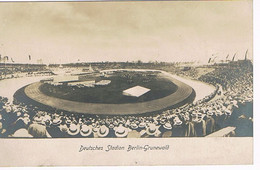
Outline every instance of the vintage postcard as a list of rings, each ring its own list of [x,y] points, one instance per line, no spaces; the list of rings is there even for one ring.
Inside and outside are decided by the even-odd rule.
[[[0,2],[0,163],[2,167],[19,166],[79,166],[102,165],[230,165],[253,164],[253,4],[252,0],[180,1],[158,1],[48,2]]]

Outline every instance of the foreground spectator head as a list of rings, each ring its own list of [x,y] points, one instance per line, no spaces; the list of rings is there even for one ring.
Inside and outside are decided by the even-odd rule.
[[[172,125],[168,122],[164,124],[163,127],[163,128],[167,130],[171,130],[172,129]]]
[[[28,129],[29,134],[36,138],[42,138],[47,137],[47,131],[45,126],[38,124],[31,124]]]
[[[28,133],[27,129],[23,128],[22,128],[18,130],[12,135],[9,137],[22,138],[29,138],[34,137],[32,135]]]
[[[107,136],[109,132],[109,128],[108,128],[104,125],[100,126],[100,127],[97,132],[97,135],[100,137],[106,137]]]
[[[10,113],[12,110],[11,106],[7,105],[6,107],[5,105],[5,111],[8,113]]]
[[[159,129],[159,126],[154,125],[156,124],[150,123],[147,128],[146,131],[146,133],[150,136],[154,136],[158,133]]]
[[[52,121],[52,126],[56,126],[60,125],[62,121],[60,117],[55,117]]]
[[[131,131],[130,130],[127,136],[127,138],[140,138],[141,136],[141,135],[138,131],[134,130]]]
[[[74,136],[78,134],[79,134],[80,130],[80,129],[79,125],[72,123],[69,128],[68,130],[68,134],[72,136]]]
[[[114,128],[115,132],[115,135],[118,137],[122,137],[120,138],[125,137],[126,137],[128,133],[128,128],[124,127],[121,123],[119,126]]]
[[[61,132],[63,132],[67,133],[68,129],[67,125],[63,124],[65,125],[60,125],[59,128]]]
[[[81,136],[86,137],[91,135],[92,133],[92,128],[90,126],[86,125],[82,125],[80,131]]]

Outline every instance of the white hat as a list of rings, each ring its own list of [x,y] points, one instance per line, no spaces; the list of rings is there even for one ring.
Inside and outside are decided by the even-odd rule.
[[[6,112],[9,113],[12,111],[12,107],[8,105],[3,107],[4,109],[5,107]]]
[[[139,128],[145,128],[146,124],[145,122],[141,122],[139,125]]]
[[[106,137],[107,136],[109,132],[109,128],[104,125],[100,126],[100,127],[97,132],[97,135],[100,137]]]
[[[17,112],[16,113],[17,117],[20,117],[21,116],[21,112],[19,111]]]
[[[155,135],[159,128],[159,126],[155,126],[157,125],[150,123],[152,124],[149,124],[146,130],[146,133],[149,135]]]
[[[68,129],[67,125],[63,124],[65,125],[60,125],[59,127],[60,131],[65,132],[69,131],[68,130]]]
[[[172,125],[168,122],[164,124],[163,127],[168,130],[171,130],[172,129]]]
[[[207,116],[213,116],[213,112],[212,111],[208,111],[207,114]]]
[[[110,123],[109,126],[110,129],[113,129],[114,127],[113,123]]]
[[[92,128],[90,126],[86,125],[82,125],[81,128],[80,132],[81,136],[87,137],[88,136],[92,133]]]
[[[24,113],[23,117],[31,117],[26,113]]]
[[[71,124],[68,131],[68,134],[73,136],[78,134],[80,130],[79,125],[73,124]]]
[[[114,128],[115,132],[115,135],[118,137],[126,137],[128,133],[129,129],[128,131],[128,128],[124,127],[121,123],[119,126]]]
[[[52,125],[56,126],[60,124],[62,122],[60,118],[61,117],[56,117],[56,118],[52,120]]]
[[[69,119],[67,119],[66,122],[67,125],[69,125],[73,122]]]
[[[34,117],[34,121],[37,123],[42,123],[43,117],[39,116],[35,116],[37,117]]]
[[[130,124],[131,129],[137,129],[138,127],[138,125],[137,124],[133,122],[133,123]]]
[[[182,121],[177,117],[175,117],[174,121],[174,125],[181,125],[182,123]]]

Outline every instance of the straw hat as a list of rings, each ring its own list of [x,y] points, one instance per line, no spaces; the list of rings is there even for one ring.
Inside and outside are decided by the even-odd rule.
[[[69,125],[73,122],[69,119],[66,119],[66,124]]]
[[[208,111],[207,114],[207,116],[213,116],[213,112],[212,111]]]
[[[16,116],[19,117],[23,114],[19,111],[17,113],[16,111]]]
[[[91,127],[92,127],[92,131],[95,133],[97,133],[100,127],[100,125],[92,124]]]
[[[166,118],[162,118],[161,120],[160,118],[160,124],[164,125],[166,122]]]
[[[118,126],[118,122],[116,121],[113,122],[114,126]]]
[[[24,113],[23,117],[31,117],[26,113]]]
[[[10,113],[12,111],[12,107],[8,105],[3,107],[5,108],[5,109],[7,113]]]
[[[118,137],[126,137],[128,133],[129,129],[128,131],[128,128],[124,127],[121,123],[119,126],[114,128],[115,132],[115,135]]]
[[[146,130],[146,132],[147,134],[153,136],[151,135],[155,135],[159,128],[159,126],[155,126],[157,125],[150,123],[152,124],[149,124]]]
[[[225,112],[226,115],[231,115],[232,113],[232,111],[228,109],[226,109]]]
[[[111,124],[112,121],[109,119],[107,119],[105,120],[106,124]]]
[[[92,133],[92,128],[90,126],[86,125],[82,125],[81,128],[80,132],[81,136],[87,137],[88,136]]]
[[[193,119],[193,121],[198,123],[202,121],[205,115],[206,117],[206,114],[197,113],[199,114],[197,114],[195,119]]]
[[[104,125],[100,126],[100,127],[97,132],[97,135],[100,137],[106,137],[107,136],[109,132],[109,128]]]
[[[136,123],[132,122],[130,125],[131,129],[135,129],[134,130],[138,128],[138,125]]]
[[[104,120],[101,120],[100,123],[100,125],[105,125],[106,124]]]
[[[67,125],[63,124],[65,125],[60,125],[59,128],[61,132],[67,132],[68,130],[68,129]]]
[[[72,136],[77,135],[79,133],[80,129],[79,125],[73,124],[71,124],[68,130],[68,134]]]
[[[174,125],[178,125],[177,126],[182,124],[182,121],[178,118],[180,117],[175,117],[174,120]]]
[[[219,110],[218,111],[217,109],[215,114],[219,116],[223,115],[224,113]]]
[[[163,127],[168,130],[171,130],[172,129],[172,125],[168,122],[164,124]]]
[[[185,121],[189,121],[190,119],[189,115],[185,115],[184,118]]]
[[[157,125],[159,124],[159,122],[155,120],[153,123]]]
[[[54,126],[58,126],[62,121],[60,117],[56,117],[56,118],[52,120],[52,125]]]
[[[43,117],[39,116],[35,116],[37,117],[34,117],[34,121],[37,123],[42,123]]]
[[[139,128],[145,128],[146,124],[145,122],[141,122],[139,125]]]
[[[54,113],[53,115],[54,117],[58,117],[60,116],[56,113]]]
[[[199,113],[198,118],[198,122],[201,122],[206,115],[207,114],[202,114],[200,115]]]
[[[109,128],[112,129],[115,127],[112,123],[110,125],[109,123]]]

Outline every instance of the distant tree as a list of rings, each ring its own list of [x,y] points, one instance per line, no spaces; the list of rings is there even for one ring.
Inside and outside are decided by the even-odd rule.
[[[140,60],[138,60],[137,63],[138,65],[142,65],[142,61]]]

